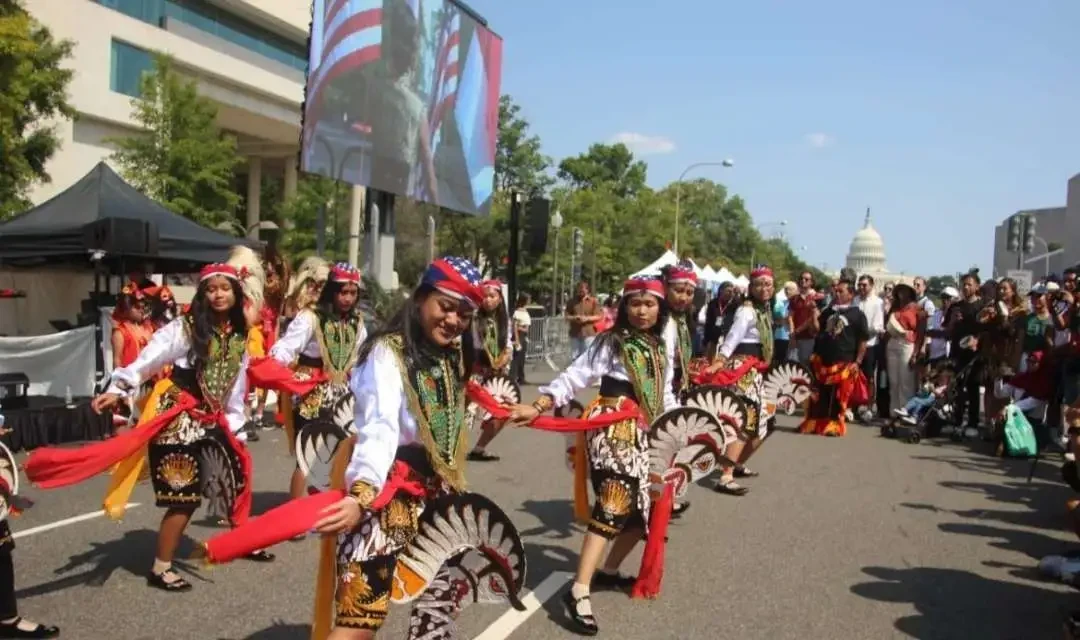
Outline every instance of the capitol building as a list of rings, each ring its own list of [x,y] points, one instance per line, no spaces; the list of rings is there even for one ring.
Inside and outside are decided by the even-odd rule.
[[[868,275],[874,279],[875,287],[879,292],[885,284],[905,283],[911,284],[915,276],[902,273],[893,273],[887,268],[884,242],[880,234],[872,225],[870,213],[868,208],[863,227],[856,232],[850,244],[845,261],[845,268],[852,270],[859,276]],[[828,274],[835,278],[840,276],[840,271],[835,271]]]

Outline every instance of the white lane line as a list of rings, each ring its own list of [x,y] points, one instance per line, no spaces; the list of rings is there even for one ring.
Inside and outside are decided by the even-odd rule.
[[[541,608],[542,604],[554,596],[572,578],[572,574],[565,572],[553,572],[537,585],[535,589],[524,596],[522,602],[526,608],[523,612],[512,608],[501,616],[484,631],[473,640],[504,640],[534,613]]]
[[[50,523],[15,532],[12,537],[16,539],[40,533],[72,524],[97,518],[104,516],[104,511],[100,509],[96,511],[64,519]],[[140,506],[140,503],[128,503],[125,508],[129,510]]]

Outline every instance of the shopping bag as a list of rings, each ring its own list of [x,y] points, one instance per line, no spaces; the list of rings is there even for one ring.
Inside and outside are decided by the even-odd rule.
[[[871,396],[869,384],[865,375],[860,369],[854,375],[853,387],[848,402],[848,407],[853,407],[864,406],[870,404]]]
[[[1011,457],[1027,458],[1037,454],[1037,444],[1034,430],[1021,410],[1014,404],[1009,404],[1005,411],[1004,437],[1006,453]]]

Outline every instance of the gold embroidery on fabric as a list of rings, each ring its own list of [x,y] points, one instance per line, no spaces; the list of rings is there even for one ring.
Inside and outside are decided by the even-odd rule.
[[[384,534],[396,545],[403,546],[414,538],[418,529],[418,514],[409,502],[401,499],[393,499],[385,508],[380,511],[380,526]]]
[[[386,617],[389,609],[389,592],[376,595],[362,569],[360,563],[351,562],[341,571],[338,583],[337,602],[337,622],[346,626],[369,626],[376,627],[382,624]]]
[[[350,488],[350,495],[356,499],[361,508],[368,509],[378,495],[375,489],[370,483],[363,481],[355,481]]]
[[[630,513],[634,497],[624,483],[616,479],[609,478],[602,483],[598,497],[599,503],[605,514],[611,517],[620,517]]]
[[[636,441],[636,432],[638,428],[634,420],[625,420],[612,424],[608,435],[615,446],[620,448],[633,445]]]
[[[331,382],[337,384],[344,384],[358,357],[358,345],[360,317],[352,312],[346,319],[324,318],[316,311],[309,311],[313,316],[312,320],[322,362],[323,370]]]
[[[194,483],[198,475],[198,463],[191,455],[179,453],[170,453],[163,457],[158,467],[157,474],[159,478],[174,490],[178,491]]]

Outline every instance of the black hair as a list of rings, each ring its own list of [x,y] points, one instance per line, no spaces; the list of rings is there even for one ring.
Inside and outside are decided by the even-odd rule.
[[[164,324],[172,320],[175,316],[177,305],[175,298],[170,299],[168,303],[159,296],[161,295],[156,295],[149,298],[150,317],[152,322],[158,324]]]
[[[420,304],[427,296],[436,291],[433,286],[422,284],[414,292],[412,296],[386,323],[383,327],[370,333],[359,349],[358,365],[367,359],[378,342],[385,337],[399,333],[403,338],[403,349],[406,362],[418,367],[428,367],[434,365],[437,357],[444,351],[435,345],[424,335],[419,312]],[[466,329],[461,336],[462,344],[463,367],[466,375],[471,372],[475,358],[475,354],[471,331]]]
[[[524,307],[528,305],[531,299],[528,293],[523,292],[517,296],[516,305],[517,308]]]
[[[871,275],[867,274],[864,274],[858,277],[859,280],[866,280],[872,287],[875,283],[874,279]]]
[[[854,291],[855,287],[855,281],[851,277],[845,276],[837,279],[837,286],[841,284],[847,284],[849,291]]]
[[[628,318],[628,305],[630,300],[636,296],[632,295],[623,295],[619,303],[616,318],[613,326],[596,337],[590,350],[590,362],[595,363],[598,356],[606,347],[614,354],[621,353],[627,333],[634,329]],[[664,339],[663,335],[670,315],[670,308],[665,298],[657,297],[659,308],[657,322],[647,332],[653,335],[662,343]],[[653,295],[650,293],[641,293],[640,295]]]
[[[731,299],[725,308],[721,321],[719,333],[722,336],[726,335],[730,330],[733,324],[737,310],[740,308],[747,298],[736,289]]]
[[[359,308],[360,293],[359,286],[354,283],[345,283],[332,280],[327,280],[320,293],[320,296],[315,306],[318,314],[322,317],[326,318],[338,315],[335,302],[336,297],[346,284],[354,284],[358,289],[357,301],[350,310],[348,314],[359,314]]]
[[[981,285],[981,281],[979,276],[977,272],[973,271],[965,274],[961,277],[961,283],[965,280],[971,279],[976,285]]]
[[[1063,270],[1063,278],[1069,275],[1078,275],[1078,270],[1075,268],[1070,267]]]
[[[488,322],[495,322],[497,339],[500,350],[506,343],[509,324],[509,314],[500,289],[500,301],[495,310],[489,312],[480,305],[475,314],[471,329],[473,336],[473,342],[478,348],[482,348],[483,342],[483,336]]]
[[[201,281],[198,286],[191,303],[189,312],[191,332],[191,345],[188,356],[193,367],[208,360],[210,342],[215,333],[218,324],[216,316],[207,299],[206,291],[207,281]],[[226,313],[226,319],[233,333],[245,337],[248,329],[244,311],[245,298],[241,284],[233,278],[226,278],[230,284],[234,297],[234,303]]]

